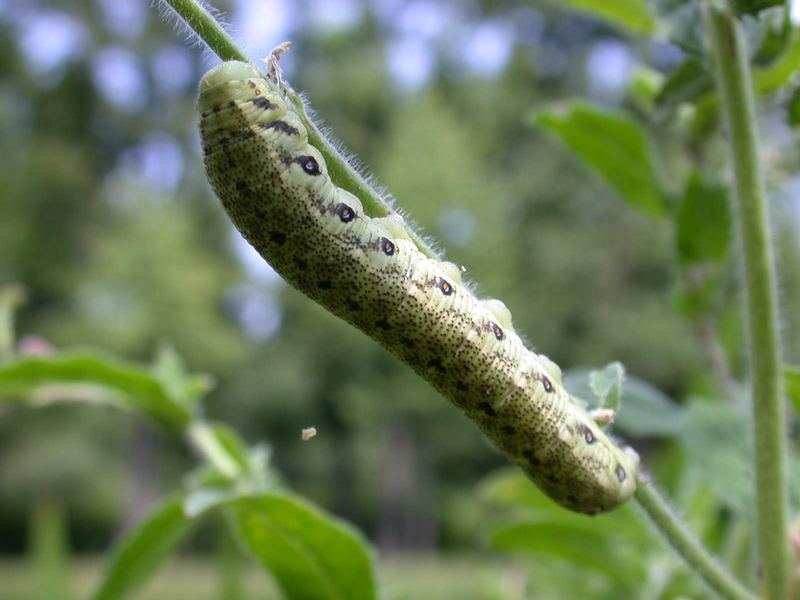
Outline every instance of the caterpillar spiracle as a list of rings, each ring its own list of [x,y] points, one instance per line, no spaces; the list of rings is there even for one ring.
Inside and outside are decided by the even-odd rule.
[[[213,68],[201,80],[198,107],[205,168],[212,187],[238,230],[284,279],[336,315],[360,329],[406,363],[463,412],[549,496],[568,509],[591,515],[610,510],[626,501],[635,492],[639,463],[635,451],[619,448],[562,385],[560,368],[546,357],[528,350],[512,327],[510,312],[500,300],[479,300],[462,281],[458,266],[432,258],[398,214],[370,215],[357,196],[333,183],[320,150],[309,143],[309,133],[274,68],[266,77],[248,63],[230,61]]]

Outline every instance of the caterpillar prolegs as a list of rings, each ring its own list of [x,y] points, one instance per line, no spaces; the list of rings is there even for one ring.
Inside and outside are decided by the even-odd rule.
[[[479,300],[462,281],[459,267],[427,256],[399,215],[369,216],[356,195],[333,184],[322,155],[308,140],[308,131],[279,84],[244,62],[226,62],[209,71],[201,82],[198,106],[205,165],[209,181],[239,231],[270,265],[290,283],[330,311],[363,331],[405,362],[473,420],[543,491],[564,507],[590,515],[609,510],[626,501],[635,491],[639,460],[632,450],[620,450],[562,385],[560,368],[544,356],[528,350],[512,327],[510,313],[499,300]]]

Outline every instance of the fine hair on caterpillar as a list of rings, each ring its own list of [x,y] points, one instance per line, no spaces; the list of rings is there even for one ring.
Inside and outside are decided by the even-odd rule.
[[[336,315],[365,332],[408,365],[462,411],[547,494],[564,507],[590,515],[609,510],[626,501],[635,491],[639,467],[638,458],[632,450],[620,448],[562,384],[560,368],[545,356],[528,350],[513,328],[510,312],[500,300],[480,300],[462,280],[460,266],[439,259],[391,206],[375,207],[374,200],[357,189],[338,186],[318,146],[320,133],[306,119],[303,105],[282,79],[273,54],[266,77],[248,62],[225,62],[208,72],[201,82],[198,106],[205,167],[211,186],[239,231],[267,262],[291,284]]]

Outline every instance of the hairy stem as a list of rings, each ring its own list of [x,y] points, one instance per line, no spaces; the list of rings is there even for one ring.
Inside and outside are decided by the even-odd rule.
[[[672,510],[653,485],[640,480],[634,496],[653,524],[673,548],[702,580],[720,596],[729,600],[755,600],[756,597],[723,568],[708,552],[694,535]]]
[[[326,136],[309,115],[309,111],[299,94],[289,89],[287,94],[302,120],[308,134],[310,144],[314,145],[324,157],[331,179],[337,186],[347,190],[359,197],[368,215],[372,217],[380,217],[389,216],[393,212],[380,193],[373,188],[369,183]],[[238,48],[230,37],[212,15],[195,0],[161,0],[171,8],[190,30],[223,60],[235,60],[250,62],[249,58]],[[411,234],[420,251],[432,258],[439,258],[438,253],[434,250],[412,229]]]
[[[191,31],[223,60],[236,60],[248,62],[247,56],[242,52],[220,24],[197,0],[161,0],[165,5],[169,6]]]
[[[745,307],[749,341],[749,363],[755,447],[758,557],[766,596],[769,600],[783,600],[788,597],[789,579],[788,509],[785,406],[782,377],[775,267],[770,240],[769,222],[758,152],[755,106],[750,69],[740,25],[730,13],[710,3],[705,5],[705,21],[713,51],[716,83],[720,94],[735,178],[733,207],[739,226],[746,300]]]
[[[325,159],[330,177],[335,184],[349,191],[359,198],[367,214],[371,217],[382,217],[390,215],[392,211],[382,197],[357,170],[352,167],[349,162],[336,147],[322,132],[319,127],[310,117],[306,106],[301,97],[294,90],[289,90],[289,96],[308,132],[309,143],[313,145],[318,149]],[[416,245],[425,255],[431,258],[439,258],[438,254],[412,229],[408,229]]]

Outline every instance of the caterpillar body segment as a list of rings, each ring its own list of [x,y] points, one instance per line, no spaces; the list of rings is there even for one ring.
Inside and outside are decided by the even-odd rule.
[[[353,193],[333,185],[321,153],[309,143],[306,129],[276,84],[247,63],[226,62],[211,70],[201,81],[198,107],[206,173],[213,189],[239,231],[270,265],[294,286],[338,316],[364,331],[411,367],[465,413],[547,494],[566,508],[589,514],[607,511],[626,501],[634,493],[639,465],[635,453],[619,448],[562,385],[560,369],[550,360],[527,349],[513,329],[509,311],[499,300],[479,300],[461,280],[460,267],[431,258],[421,251],[398,215],[371,218]]]

